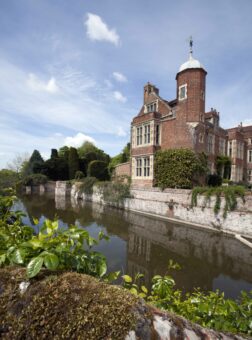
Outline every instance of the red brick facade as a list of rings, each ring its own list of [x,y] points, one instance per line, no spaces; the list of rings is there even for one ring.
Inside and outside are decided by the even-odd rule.
[[[176,76],[177,86],[177,95],[175,100],[168,101],[160,97],[158,88],[148,82],[144,87],[144,100],[143,105],[138,115],[134,117],[131,126],[131,176],[133,185],[140,186],[153,186],[155,176],[153,168],[155,152],[160,149],[183,148],[189,148],[197,152],[204,152],[208,155],[209,169],[212,174],[216,171],[215,162],[217,155],[226,155],[231,156],[232,160],[231,179],[235,181],[248,180],[252,182],[252,126],[244,128],[240,127],[227,130],[222,129],[219,125],[219,113],[213,109],[209,112],[205,112],[206,77],[207,73],[197,60],[193,59],[191,53],[189,61],[182,65]],[[233,148],[230,152],[230,141]],[[251,149],[251,155],[248,153]]]

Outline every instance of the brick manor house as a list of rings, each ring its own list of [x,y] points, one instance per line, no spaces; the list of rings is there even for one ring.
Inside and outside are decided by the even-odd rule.
[[[211,173],[216,173],[215,160],[217,155],[228,155],[231,159],[231,180],[237,182],[245,180],[252,183],[252,126],[243,127],[242,125],[229,129],[224,129],[219,126],[219,113],[214,108],[205,113],[206,79],[207,72],[199,61],[193,58],[192,49],[192,39],[190,42],[190,49],[189,60],[180,66],[179,70],[176,76],[176,98],[169,101],[160,97],[158,88],[154,85],[148,82],[144,87],[143,104],[137,116],[133,118],[131,125],[131,158],[130,163],[119,165],[116,170],[116,174],[130,173],[133,186],[151,187],[154,183],[154,156],[156,151],[174,148],[188,148],[200,153],[205,152],[208,156],[208,166]]]

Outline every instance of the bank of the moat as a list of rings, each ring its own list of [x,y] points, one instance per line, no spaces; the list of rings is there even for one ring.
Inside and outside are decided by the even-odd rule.
[[[159,274],[164,275],[167,271],[167,264],[170,258],[182,266],[182,270],[172,272],[178,288],[184,291],[193,291],[194,287],[199,287],[204,291],[219,289],[224,292],[226,297],[236,298],[241,290],[250,291],[252,287],[252,254],[251,249],[233,237],[219,232],[195,227],[147,216],[127,210],[113,208],[108,206],[80,200],[71,199],[65,196],[55,196],[54,192],[41,195],[23,195],[17,204],[17,208],[24,211],[27,215],[23,222],[33,226],[33,217],[38,219],[41,225],[45,218],[53,219],[56,215],[61,226],[65,227],[75,224],[88,230],[93,237],[97,237],[100,229],[110,236],[110,242],[102,241],[96,249],[107,257],[109,271],[115,271],[119,270],[132,276],[139,272],[145,274],[145,284],[149,287],[152,276]]]

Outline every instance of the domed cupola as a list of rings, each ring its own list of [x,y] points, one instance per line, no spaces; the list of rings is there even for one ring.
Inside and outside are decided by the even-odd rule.
[[[190,42],[190,47],[189,60],[182,64],[179,69],[179,72],[181,72],[188,69],[204,69],[203,65],[197,60],[193,58],[193,52],[192,50],[193,42],[191,37]]]

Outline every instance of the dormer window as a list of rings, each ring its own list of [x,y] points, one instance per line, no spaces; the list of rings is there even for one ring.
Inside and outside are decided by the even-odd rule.
[[[145,105],[144,112],[147,113],[153,112],[157,112],[157,108],[158,108],[157,102],[152,102],[152,103]]]
[[[186,84],[179,86],[179,100],[185,100],[187,97],[187,84]]]

